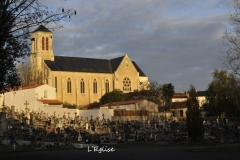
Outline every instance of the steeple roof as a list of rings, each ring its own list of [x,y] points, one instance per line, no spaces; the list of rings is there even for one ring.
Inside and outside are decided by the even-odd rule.
[[[41,31],[39,32],[51,32],[49,29],[42,25],[41,25],[34,31],[33,30],[33,34],[35,32]]]

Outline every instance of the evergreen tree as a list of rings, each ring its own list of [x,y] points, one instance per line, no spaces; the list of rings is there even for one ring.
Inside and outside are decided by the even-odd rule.
[[[170,83],[168,84],[164,84],[162,88],[162,99],[165,103],[165,111],[171,112],[171,105],[173,104],[171,104],[173,96],[175,92],[174,90],[174,86]]]
[[[203,121],[201,113],[199,107],[199,103],[197,97],[197,93],[193,85],[190,86],[189,96],[187,100],[187,119],[186,118],[188,133],[190,138],[195,142],[196,142],[202,137],[204,132]]]
[[[105,104],[115,102],[117,102],[129,100],[129,96],[125,94],[120,90],[116,89],[115,88],[112,92],[106,93],[100,98],[100,104]]]

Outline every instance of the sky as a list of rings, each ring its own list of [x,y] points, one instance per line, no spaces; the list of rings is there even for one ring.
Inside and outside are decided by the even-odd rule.
[[[175,88],[175,92],[182,92],[190,88],[191,83],[198,91],[206,90],[209,84],[212,80],[212,72],[216,69],[223,69],[222,60],[225,54],[226,47],[223,45],[222,38],[225,31],[230,26],[229,15],[234,12],[234,4],[233,0],[134,0],[44,0],[55,7],[60,7],[64,6],[65,9],[74,9],[78,12],[69,23],[63,23],[64,27],[53,31],[54,35],[53,49],[55,55],[104,59],[110,59],[124,56],[126,52],[132,61],[135,61],[140,68],[152,81],[156,81],[160,84],[169,83],[173,84]]]

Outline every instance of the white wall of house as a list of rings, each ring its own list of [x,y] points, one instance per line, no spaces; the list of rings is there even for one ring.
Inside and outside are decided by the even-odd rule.
[[[36,98],[39,99],[56,99],[56,89],[50,86],[45,84],[46,85],[42,85],[42,86],[36,88]]]
[[[200,108],[201,107],[202,107],[203,104],[206,103],[206,97],[203,96],[199,96],[198,99]]]
[[[25,111],[26,105],[24,103],[27,101],[29,105],[27,105],[27,109],[28,108],[31,110],[35,110],[36,108],[36,99],[35,94],[36,96],[35,88],[30,89],[22,90],[6,92],[5,95],[5,105],[9,107],[14,106],[15,106],[15,109],[19,111],[21,110]]]
[[[11,107],[11,106],[15,106],[15,110],[16,108],[19,112],[21,110],[25,111],[26,105],[25,106],[26,100],[28,103],[27,108],[31,109],[29,110],[31,111],[40,110],[38,109],[42,110],[43,105],[44,106],[42,102],[41,102],[36,99],[55,99],[56,97],[55,92],[55,88],[45,84],[45,85],[38,86],[34,88],[25,89],[14,91],[6,92],[5,95],[5,105]],[[46,94],[47,92],[47,97],[44,97],[44,90]],[[59,106],[61,106],[60,104]]]
[[[172,102],[180,102],[187,101],[187,98],[172,98]]]

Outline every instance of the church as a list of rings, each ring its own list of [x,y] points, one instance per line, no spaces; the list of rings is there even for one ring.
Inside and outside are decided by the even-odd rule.
[[[120,89],[125,93],[132,92],[136,90],[139,90],[142,83],[148,82],[148,78],[138,66],[127,54],[123,56],[112,59],[100,59],[76,57],[58,56],[54,55],[53,46],[53,33],[45,27],[41,25],[31,34],[32,51],[30,58],[31,69],[34,71],[33,78],[34,79],[40,78],[44,84],[48,84],[56,89],[56,99],[62,102],[65,102],[76,105],[80,108],[90,103],[99,102],[99,99],[106,93],[110,92],[114,89]]]

